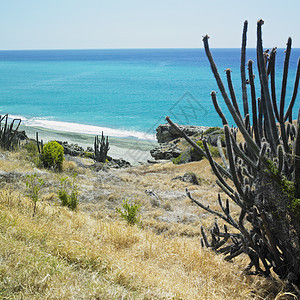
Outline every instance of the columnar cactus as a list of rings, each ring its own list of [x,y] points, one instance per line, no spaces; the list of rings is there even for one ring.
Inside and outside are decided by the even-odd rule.
[[[100,142],[98,136],[95,137],[94,148],[94,159],[99,162],[105,163],[107,158],[107,154],[110,148],[109,147],[108,137],[105,138],[102,131],[101,141]]]
[[[249,255],[250,263],[246,269],[249,273],[253,266],[256,270],[252,273],[270,276],[272,270],[294,287],[295,292],[299,294],[300,278],[300,130],[300,109],[296,107],[299,111],[297,123],[292,123],[292,111],[296,102],[300,72],[300,58],[298,62],[293,92],[286,111],[285,104],[289,59],[291,51],[291,38],[288,38],[279,106],[278,108],[275,87],[275,68],[276,48],[272,49],[270,53],[263,51],[262,38],[262,30],[263,21],[259,20],[257,24],[257,61],[259,77],[259,90],[255,90],[253,68],[253,60],[248,61],[248,81],[245,75],[245,58],[247,31],[247,20],[244,24],[241,61],[241,72],[244,118],[242,116],[236,100],[229,69],[226,72],[230,96],[228,96],[210,51],[207,36],[203,38],[205,51],[218,86],[224,100],[244,140],[243,144],[237,141],[235,130],[229,128],[228,122],[217,102],[216,92],[211,92],[212,102],[223,123],[225,132],[227,160],[223,167],[217,164],[210,155],[207,142],[203,140],[205,151],[214,172],[218,178],[217,183],[229,198],[240,207],[240,214],[237,220],[230,213],[230,206],[227,198],[224,203],[219,194],[218,201],[222,212],[212,210],[193,198],[192,194],[187,189],[187,196],[196,204],[226,221],[231,227],[224,226],[223,232],[216,222],[211,232],[211,242],[202,227],[202,244],[226,255],[228,261],[244,252]],[[246,82],[250,85],[252,116],[250,120]],[[167,121],[174,127],[180,130],[167,116]],[[230,233],[230,228],[235,228],[239,233]]]

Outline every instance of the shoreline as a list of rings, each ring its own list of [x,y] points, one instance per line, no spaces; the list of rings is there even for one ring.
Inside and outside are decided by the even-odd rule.
[[[123,159],[129,162],[133,165],[136,165],[140,162],[145,163],[149,159],[153,159],[149,152],[158,145],[157,141],[151,140],[142,140],[135,138],[126,138],[112,137],[108,136],[109,140],[110,149],[108,155],[114,158],[119,159]],[[66,141],[70,144],[77,144],[82,147],[86,149],[88,147],[94,147],[94,139],[96,135],[92,134],[62,131],[55,130],[21,124],[18,131],[25,131],[27,136],[31,139],[36,139],[36,131],[39,135],[39,140],[43,140],[44,143],[53,140],[63,141],[62,142]]]

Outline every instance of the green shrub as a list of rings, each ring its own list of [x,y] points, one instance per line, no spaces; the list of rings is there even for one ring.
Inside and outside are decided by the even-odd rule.
[[[191,154],[189,149],[188,151],[186,151],[182,153],[176,158],[172,159],[173,164],[183,164],[187,163],[191,161]]]
[[[211,153],[212,157],[220,157],[220,153],[219,152],[218,147],[213,147],[215,146],[208,145],[210,153]]]
[[[36,173],[33,173],[35,174],[25,176],[27,177],[26,186],[26,193],[31,199],[33,203],[33,217],[35,216],[36,208],[37,203],[39,199],[39,192],[42,187],[44,184],[43,180],[38,178]]]
[[[55,169],[60,170],[62,169],[62,165],[64,158],[64,149],[60,144],[55,141],[51,141],[44,145],[41,156],[41,160],[45,168],[51,168]]]
[[[209,144],[208,143],[208,147],[210,152],[213,158],[214,157],[218,157],[220,156],[219,152],[218,147],[215,147]],[[199,147],[205,151],[204,146],[202,140],[198,140],[196,143]],[[193,158],[195,155],[195,154],[200,158],[196,160],[200,160],[204,157],[201,155],[192,148],[193,154]]]
[[[61,178],[60,181],[60,186],[58,192],[58,198],[60,199],[61,203],[62,206],[66,206],[72,210],[76,210],[78,206],[79,201],[78,198],[78,185],[77,187],[76,180],[77,174],[75,173],[72,178],[71,180],[67,177]]]
[[[213,133],[217,133],[224,134],[224,130],[222,128],[218,127],[211,127],[209,128],[202,134],[207,135]]]
[[[83,158],[88,158],[93,159],[94,155],[92,152],[85,151],[83,155],[85,157]]]
[[[127,199],[125,200],[123,200],[122,207],[122,209],[118,208],[116,210],[124,220],[126,220],[127,224],[132,225],[134,225],[140,223],[140,218],[138,214],[139,214],[140,209],[141,205],[135,201],[136,202],[130,203],[129,204]]]

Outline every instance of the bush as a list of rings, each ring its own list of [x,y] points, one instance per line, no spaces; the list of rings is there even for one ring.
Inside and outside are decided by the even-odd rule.
[[[51,168],[55,169],[60,170],[62,169],[62,165],[64,158],[64,149],[60,144],[55,141],[51,141],[44,145],[41,156],[41,160],[45,168]]]
[[[191,152],[192,160],[195,161],[195,160],[197,161],[203,159],[204,156],[199,153],[193,148],[192,148]],[[218,148],[213,146],[209,144],[208,143],[208,147],[210,152],[213,158],[214,157],[220,157]],[[199,147],[205,151],[204,146],[202,140],[198,140],[196,143]]]
[[[130,203],[129,204],[127,199],[125,200],[123,200],[122,207],[122,209],[118,208],[116,210],[124,220],[126,220],[127,224],[132,225],[134,225],[140,223],[140,218],[138,215],[141,205],[136,202]]]
[[[77,175],[76,172],[73,176],[72,180],[71,180],[67,177],[61,178],[60,181],[60,185],[58,193],[58,198],[60,199],[61,203],[62,206],[66,206],[72,210],[76,210],[78,206],[79,201],[78,198],[78,187],[76,183],[76,179]]]
[[[213,133],[215,133],[224,134],[224,130],[222,128],[218,127],[211,127],[207,129],[203,134],[206,135]]]
[[[180,165],[178,164],[183,164],[187,163],[191,161],[191,157],[190,150],[187,151],[182,153],[176,158],[172,159],[173,164]]]

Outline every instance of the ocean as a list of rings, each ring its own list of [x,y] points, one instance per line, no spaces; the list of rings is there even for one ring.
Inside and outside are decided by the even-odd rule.
[[[164,118],[168,115],[177,123],[189,125],[214,126],[222,126],[221,122],[212,105],[210,92],[218,89],[203,49],[107,49],[105,50],[46,50],[0,51],[0,114],[8,113],[11,117],[21,117],[23,126],[81,134],[104,134],[115,138],[145,140],[155,140],[155,130],[158,125],[165,122]],[[230,68],[239,103],[241,103],[240,82],[240,49],[211,49],[221,76],[225,79],[224,69]],[[287,100],[291,97],[297,62],[300,53],[300,49],[293,49],[290,61],[290,71],[288,79]],[[284,55],[284,49],[278,49],[277,62],[277,94],[280,95]],[[229,121],[233,123],[219,92],[218,100]],[[248,49],[247,58],[256,61],[255,49]],[[256,82],[258,84],[257,70],[255,68]],[[295,105],[299,107],[299,95]]]

